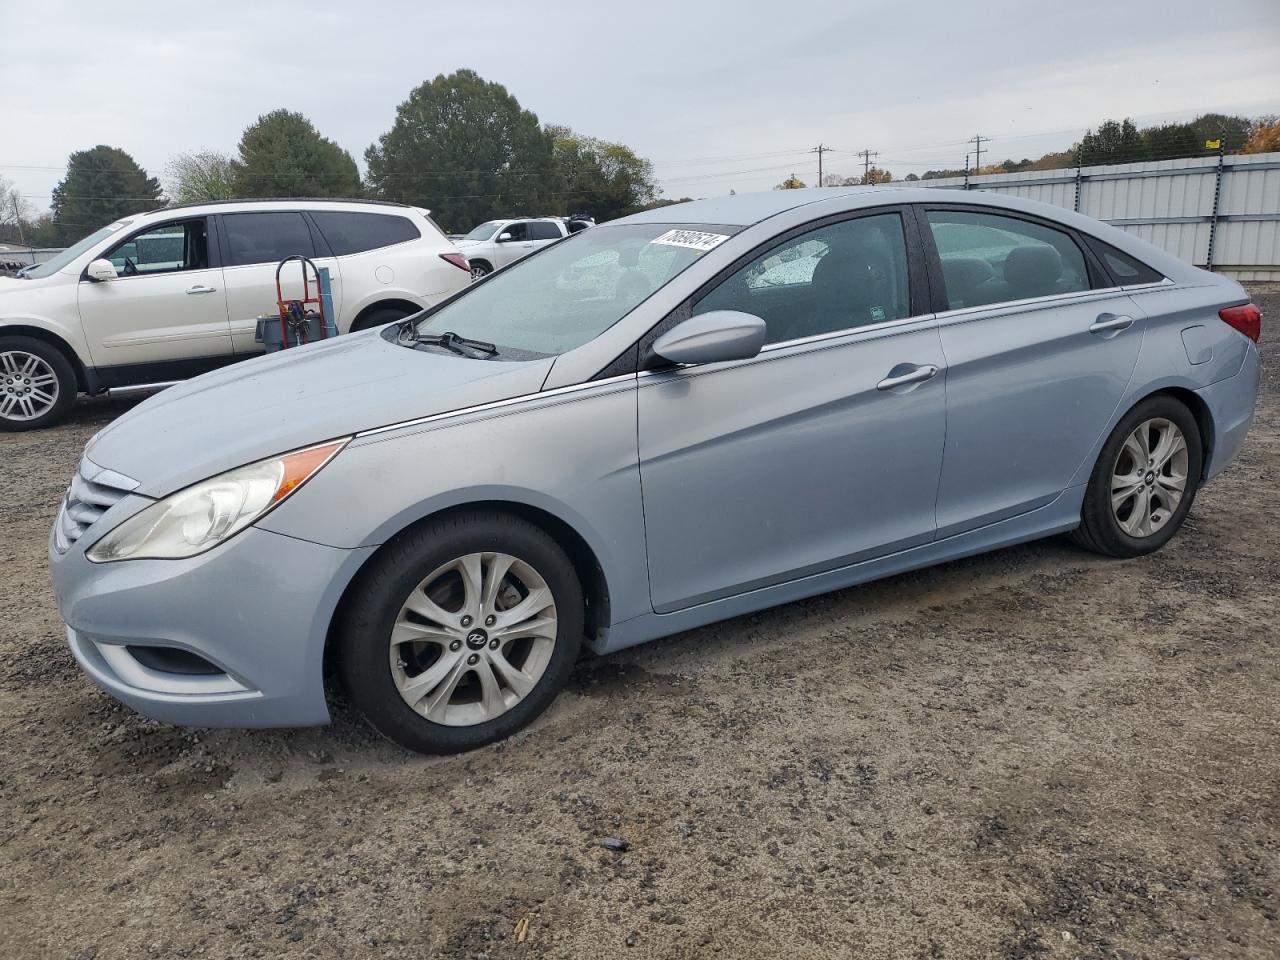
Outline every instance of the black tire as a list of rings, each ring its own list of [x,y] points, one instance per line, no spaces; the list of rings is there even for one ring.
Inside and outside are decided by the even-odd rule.
[[[399,320],[409,315],[409,311],[396,307],[384,307],[374,309],[354,322],[350,330],[352,333],[370,329],[388,324]]]
[[[545,531],[522,519],[495,511],[468,511],[420,526],[394,540],[360,575],[338,620],[336,637],[339,673],[352,701],[376,730],[407,749],[430,754],[451,754],[471,750],[504,738],[527,726],[549,706],[567,680],[580,652],[584,626],[584,598],[574,567],[562,548]],[[480,552],[508,553],[534,568],[550,588],[556,606],[557,628],[553,652],[535,686],[520,701],[492,720],[468,726],[451,726],[432,721],[409,706],[398,690],[389,661],[391,631],[403,604],[427,575],[453,559]]]
[[[1081,526],[1070,535],[1076,543],[1096,553],[1117,558],[1132,558],[1152,553],[1166,544],[1177,532],[1191,508],[1203,470],[1203,442],[1196,419],[1183,403],[1170,395],[1155,395],[1137,404],[1118,424],[1106,442],[1093,469],[1083,502]],[[1153,419],[1168,419],[1182,432],[1187,448],[1187,478],[1182,498],[1173,512],[1159,529],[1144,537],[1132,537],[1122,527],[1111,504],[1112,479],[1127,438],[1143,423]]]
[[[475,261],[468,261],[473,282],[482,279],[492,272],[492,268],[487,262],[480,260]]]
[[[29,354],[42,360],[52,371],[57,380],[58,392],[53,404],[42,414],[31,419],[16,419],[0,411],[0,431],[16,432],[48,428],[62,421],[76,401],[78,390],[77,378],[73,366],[59,349],[41,340],[23,336],[0,336],[0,354],[15,352]],[[4,371],[0,366],[0,402],[6,397],[9,386],[6,382]]]

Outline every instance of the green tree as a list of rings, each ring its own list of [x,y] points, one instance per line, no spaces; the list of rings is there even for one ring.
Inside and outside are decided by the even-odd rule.
[[[398,108],[394,126],[365,151],[370,191],[376,196],[431,208],[439,221],[449,229],[469,229],[480,222],[499,216],[538,215],[554,206],[561,188],[554,156],[553,135],[500,84],[485,81],[473,70],[463,69],[420,84]]]
[[[217,151],[204,150],[179,154],[170,159],[165,171],[167,193],[177,203],[196,203],[206,201],[231,199],[235,196],[233,183],[234,175],[233,160],[228,156]]]
[[[1090,129],[1083,137],[1080,145],[1085,165],[1128,163],[1144,159],[1144,147],[1141,135],[1133,121],[1127,118],[1123,121],[1105,120],[1096,131]]]
[[[806,186],[804,182],[798,179],[793,172],[788,178],[778,185],[773,188],[776,190],[791,189],[800,189]]]
[[[232,189],[235,197],[360,197],[363,190],[355,161],[348,152],[320,134],[313,124],[300,113],[279,109],[261,116],[245,130],[239,143],[239,157],[232,162]]]
[[[163,205],[160,183],[140,167],[128,153],[115,147],[99,145],[87,150],[74,152],[69,157],[66,175],[54,188],[51,205],[56,237],[59,243],[71,243],[83,236],[113,221],[137,212],[154,209]]]
[[[553,154],[557,170],[557,181],[563,190],[563,200],[554,206],[567,213],[588,212],[599,222],[625,215],[645,207],[655,199],[658,193],[651,162],[638,156],[625,145],[580,135],[563,126],[548,126],[547,131],[553,137]]]

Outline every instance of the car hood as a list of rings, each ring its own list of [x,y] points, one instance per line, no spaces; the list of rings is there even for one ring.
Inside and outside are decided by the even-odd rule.
[[[68,282],[68,277],[60,272],[56,272],[49,277],[33,278],[0,277],[0,319],[15,310],[21,309],[19,305],[24,301],[24,294],[31,294],[49,287],[63,285]]]
[[[466,249],[487,244],[490,241],[472,240],[463,239],[454,241],[455,246],[460,249]]]
[[[375,329],[251,359],[187,381],[158,393],[113,422],[90,441],[85,453],[94,463],[138,480],[140,494],[157,497],[238,466],[319,442],[394,423],[539,391],[554,358],[520,362],[475,359],[396,345]]]

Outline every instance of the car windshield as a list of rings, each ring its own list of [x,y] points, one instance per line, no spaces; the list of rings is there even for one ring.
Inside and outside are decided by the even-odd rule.
[[[502,221],[490,221],[481,224],[468,233],[462,238],[467,240],[484,241],[490,239],[494,234]]]
[[[670,280],[736,231],[737,227],[643,223],[599,226],[575,235],[494,274],[420,321],[416,329],[421,336],[451,332],[460,336],[497,345],[500,352],[558,356],[597,337]]]
[[[71,263],[101,241],[128,225],[132,221],[119,221],[100,229],[43,263],[26,271],[23,275],[27,278],[36,279],[50,276]]]

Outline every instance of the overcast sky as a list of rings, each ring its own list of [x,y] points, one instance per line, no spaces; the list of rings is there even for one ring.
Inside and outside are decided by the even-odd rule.
[[[45,208],[71,151],[102,143],[121,147],[156,175],[176,152],[207,147],[232,152],[245,125],[278,106],[301,111],[363,164],[363,150],[392,124],[396,107],[419,82],[466,66],[503,85],[544,122],[567,124],[579,132],[624,142],[652,161],[668,197],[767,189],[792,172],[813,183],[817,158],[804,152],[821,141],[842,151],[827,155],[828,172],[852,173],[861,163],[853,152],[869,147],[896,176],[964,163],[965,140],[977,133],[991,138],[991,159],[1031,157],[1067,146],[1103,118],[1132,116],[1141,123],[1189,118],[1209,110],[1253,115],[1280,112],[1280,0],[946,0],[817,2],[813,0],[649,0],[627,3],[491,0],[474,3],[385,0],[338,4],[227,0],[210,3],[112,3],[0,0],[0,175],[14,182],[39,210]]]

